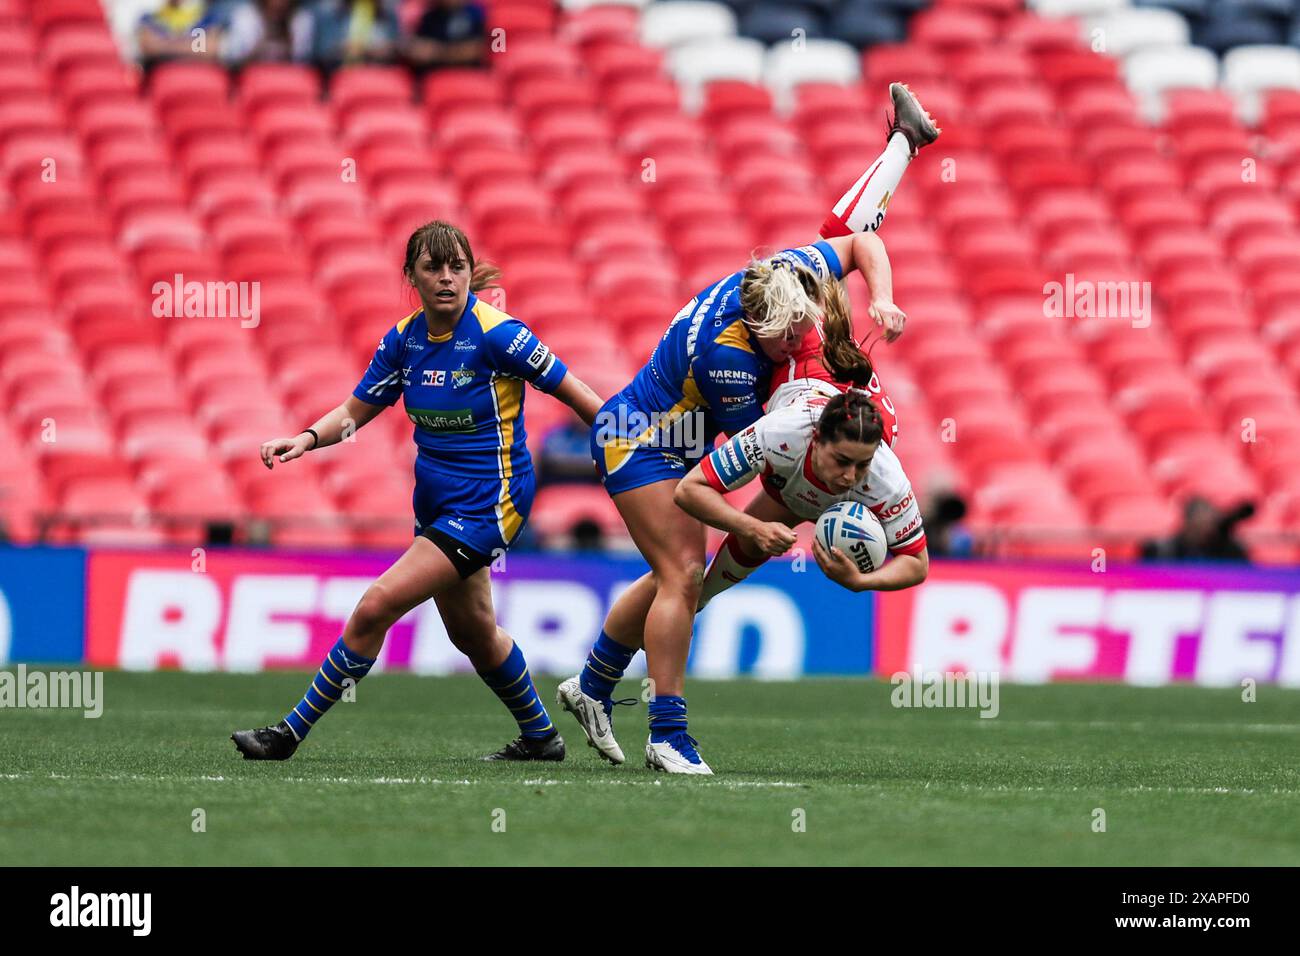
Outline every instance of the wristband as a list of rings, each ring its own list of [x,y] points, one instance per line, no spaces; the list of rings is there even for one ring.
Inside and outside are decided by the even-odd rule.
[[[313,445],[310,447],[313,449],[319,445],[319,434],[312,428],[305,428],[302,433],[310,433],[313,438]]]

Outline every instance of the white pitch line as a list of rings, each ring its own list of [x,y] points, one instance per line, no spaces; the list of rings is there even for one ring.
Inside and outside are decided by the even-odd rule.
[[[287,777],[268,780],[207,775],[192,777],[128,774],[85,776],[50,773],[40,779],[123,782],[156,782],[291,783],[315,785],[458,786],[504,785],[529,786],[610,786],[657,787],[663,784],[662,778],[645,780],[540,778],[523,780],[447,779],[420,777],[381,777],[369,778],[347,777]],[[1289,789],[1260,790],[1255,788],[1130,786],[1117,788],[1104,785],[1063,787],[988,785],[961,783],[940,784],[927,780],[923,789],[936,793],[951,790],[961,792],[1027,793],[1052,792],[1066,793],[1228,795],[1246,796],[1263,795],[1298,795],[1300,791]],[[875,790],[875,796],[883,798],[902,791],[882,791],[880,783],[844,782],[825,784],[782,781],[759,781],[714,779],[694,780],[688,786],[721,789],[768,788]],[[25,780],[38,779],[34,774],[2,774],[0,780]]]
[[[1003,729],[1030,728],[1055,729],[1075,727],[1079,728],[1132,730],[1185,731],[1237,732],[1244,731],[1266,733],[1287,733],[1300,734],[1300,724],[1259,723],[1247,724],[1205,722],[1164,724],[1153,721],[1126,721],[1104,720],[1077,721],[1059,720],[1030,720],[1026,721],[988,719],[979,721],[978,726]]]

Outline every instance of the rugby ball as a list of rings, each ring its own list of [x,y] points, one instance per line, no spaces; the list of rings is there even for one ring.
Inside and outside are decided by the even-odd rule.
[[[885,532],[879,520],[866,505],[855,501],[841,501],[832,505],[821,514],[817,521],[815,535],[827,549],[838,548],[855,563],[859,571],[866,573],[879,569],[885,561],[888,552]]]

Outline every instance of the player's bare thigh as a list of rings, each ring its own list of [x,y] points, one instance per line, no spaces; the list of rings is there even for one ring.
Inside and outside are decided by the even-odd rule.
[[[680,509],[674,502],[674,492],[679,481],[670,479],[652,483],[617,494],[613,499],[637,548],[650,565],[659,585],[691,578],[691,574],[702,574],[706,535],[703,524]]]
[[[640,578],[621,594],[609,611],[604,628],[610,638],[628,647],[643,647],[645,622],[660,586],[667,585],[689,590],[693,585],[688,576],[694,571],[702,582],[706,535],[703,525],[677,507],[672,497],[677,481],[665,480],[617,494],[613,498],[635,543],[653,570]]]
[[[423,537],[416,537],[404,554],[369,587],[350,616],[343,634],[345,645],[366,656],[376,657],[389,628],[404,614],[445,589],[452,588],[460,582],[459,574],[449,560],[433,542]]]

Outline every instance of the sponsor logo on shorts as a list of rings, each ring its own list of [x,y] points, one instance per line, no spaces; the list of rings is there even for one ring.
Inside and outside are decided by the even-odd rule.
[[[710,432],[706,415],[701,409],[683,413],[677,412],[643,412],[619,403],[616,408],[599,411],[593,424],[596,444],[600,448],[633,444],[649,447],[679,449],[684,451],[692,458],[699,458],[708,452],[713,436]]]

